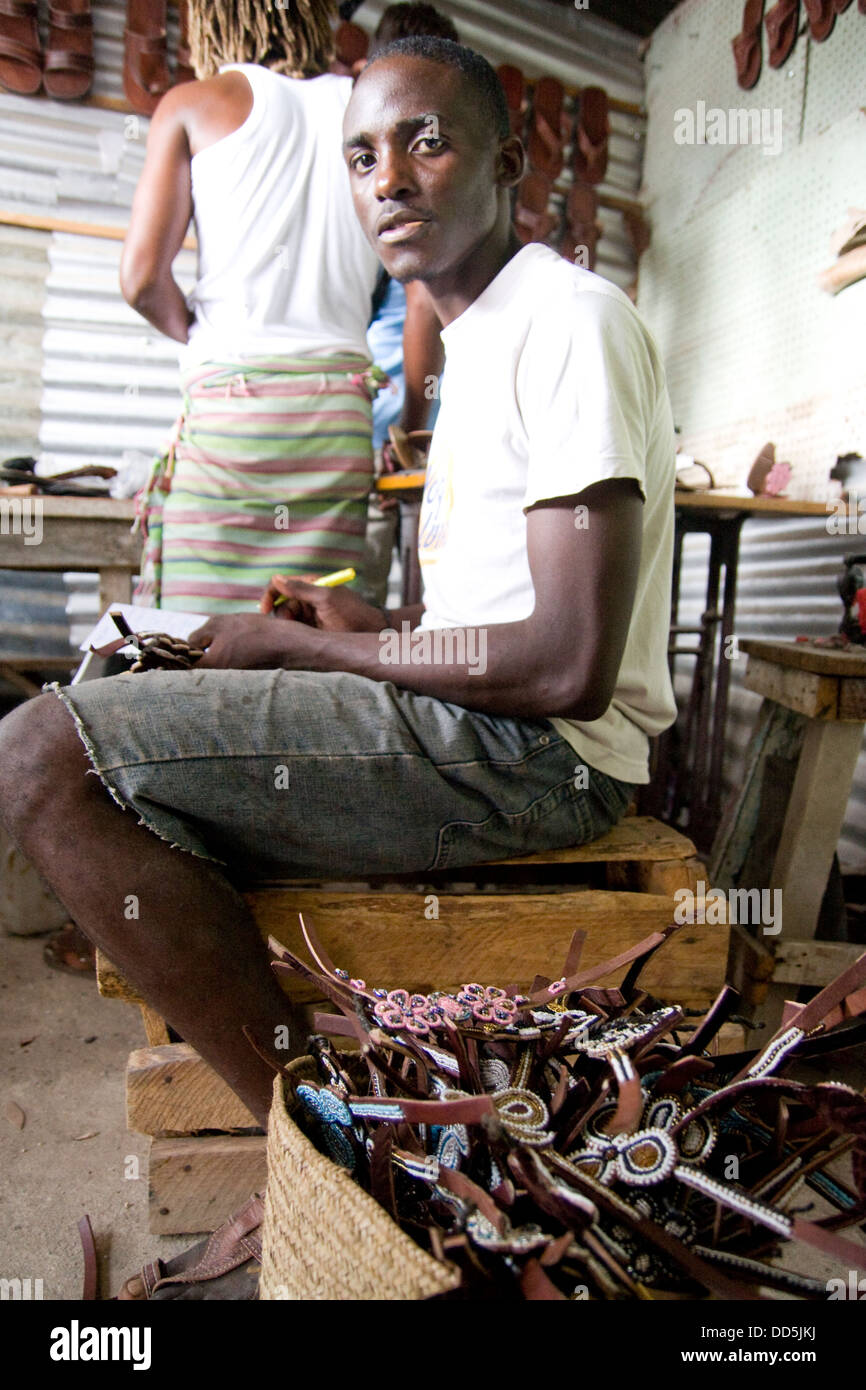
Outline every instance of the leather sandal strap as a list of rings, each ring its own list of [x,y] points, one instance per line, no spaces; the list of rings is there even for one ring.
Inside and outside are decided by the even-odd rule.
[[[51,49],[46,53],[44,61],[44,72],[77,72],[83,74],[91,74],[94,70],[94,60],[92,55],[60,49]]]
[[[204,1282],[230,1272],[251,1259],[260,1260],[262,1252],[260,1230],[264,1209],[263,1199],[256,1194],[236,1213],[210,1236],[203,1257],[196,1265],[180,1274],[161,1278],[154,1284],[154,1290],[172,1284],[184,1284]]]
[[[49,5],[49,18],[51,26],[62,29],[75,30],[92,29],[93,25],[92,12],[70,12],[58,9],[55,5]]]
[[[84,1263],[84,1279],[82,1297],[82,1301],[96,1301],[98,1296],[98,1268],[94,1237],[89,1216],[85,1215],[78,1223],[78,1229],[83,1251]]]
[[[124,32],[124,40],[128,50],[137,54],[158,55],[165,53],[167,44],[167,35],[164,29],[154,34],[141,34],[126,28]]]
[[[0,56],[39,69],[41,65],[41,56],[39,50],[0,33]]]

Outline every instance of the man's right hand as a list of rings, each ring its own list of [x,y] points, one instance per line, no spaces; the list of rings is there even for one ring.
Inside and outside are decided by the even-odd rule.
[[[334,588],[323,587],[298,579],[274,575],[260,602],[260,611],[265,614],[274,612],[276,617],[293,619],[324,631],[341,632],[379,632],[388,627],[389,623],[385,612],[367,603],[353,592],[342,587]],[[279,597],[285,597],[286,601],[275,607]]]

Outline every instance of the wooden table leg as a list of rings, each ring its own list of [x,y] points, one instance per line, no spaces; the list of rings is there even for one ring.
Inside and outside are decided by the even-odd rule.
[[[814,937],[820,908],[845,815],[854,773],[862,742],[863,725],[855,722],[826,722],[812,719],[807,728],[774,864],[771,886],[782,890],[782,929],[785,935],[797,939]]]
[[[104,567],[99,570],[99,592],[100,614],[104,613],[111,604],[130,604],[132,596],[132,574],[128,568],[112,567]]]

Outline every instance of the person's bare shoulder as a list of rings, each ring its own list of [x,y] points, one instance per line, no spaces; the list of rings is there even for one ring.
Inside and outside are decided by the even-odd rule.
[[[191,155],[195,155],[238,129],[248,119],[253,107],[253,93],[249,82],[240,71],[230,71],[210,78],[182,84],[170,90],[163,98],[154,117],[161,124],[182,126],[187,134]]]

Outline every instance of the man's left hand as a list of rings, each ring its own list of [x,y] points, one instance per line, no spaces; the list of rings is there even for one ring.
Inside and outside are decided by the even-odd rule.
[[[204,649],[204,654],[193,669],[275,669],[283,667],[305,667],[304,657],[321,639],[314,630],[301,623],[278,622],[271,618],[249,613],[213,616],[189,637],[190,645]]]

